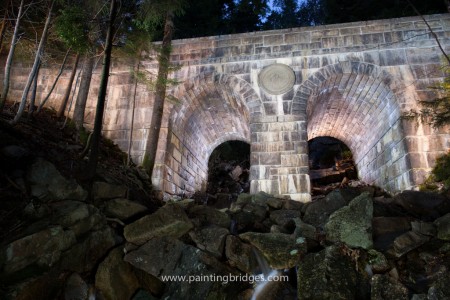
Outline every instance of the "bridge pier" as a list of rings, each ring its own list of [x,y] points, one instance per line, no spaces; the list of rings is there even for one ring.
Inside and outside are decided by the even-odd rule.
[[[264,116],[253,119],[250,125],[251,135],[251,157],[250,161],[251,165],[250,175],[251,183],[251,193],[255,193],[261,191],[276,195],[286,195],[297,201],[306,202],[311,200],[310,191],[311,191],[309,175],[307,142],[306,125],[306,121],[301,116]]]

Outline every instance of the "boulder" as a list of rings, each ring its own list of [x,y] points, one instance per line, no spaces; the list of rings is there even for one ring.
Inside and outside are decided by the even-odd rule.
[[[283,210],[278,210],[270,212],[270,219],[275,223],[282,226],[286,225],[288,222],[295,218],[300,218],[301,216],[301,212],[297,210],[291,210],[281,209]]]
[[[328,241],[337,242],[343,242],[352,247],[360,247],[366,249],[373,247],[372,234],[372,217],[373,211],[372,198],[367,191],[351,201],[348,206],[346,206],[336,211],[330,216],[328,221],[325,226],[326,238]]]
[[[252,219],[257,222],[261,222],[266,218],[268,211],[268,210],[267,206],[254,203],[246,203],[242,208],[242,212],[252,215]]]
[[[444,273],[446,274],[441,274],[428,290],[428,295],[427,295],[429,300],[435,300],[446,299],[444,300],[450,299],[450,276],[448,272]]]
[[[27,174],[27,179],[31,187],[31,195],[43,200],[72,200],[85,201],[87,197],[87,192],[73,180],[68,180],[63,177],[53,164],[39,157],[30,167]]]
[[[214,208],[202,205],[200,205],[191,207],[188,212],[191,218],[196,218],[200,220],[201,225],[206,226],[212,224],[225,228],[230,228],[230,224],[231,220],[228,214]]]
[[[373,273],[383,273],[387,272],[390,268],[389,262],[383,254],[383,253],[377,251],[373,249],[369,249],[367,253],[368,256],[367,261]]]
[[[154,297],[152,294],[145,290],[141,289],[140,289],[132,299],[133,300],[158,300],[158,298]]]
[[[393,250],[396,257],[400,257],[414,249],[416,249],[430,240],[430,237],[417,233],[413,231],[409,231],[397,237],[394,241],[393,246]]]
[[[225,248],[225,254],[227,259],[230,266],[235,267],[244,272],[250,274],[254,273],[258,267],[258,262],[252,247],[250,244],[244,243],[237,237],[230,235],[228,235],[226,239]]]
[[[409,298],[408,293],[408,289],[399,282],[393,278],[386,274],[377,274],[372,277],[371,282],[371,300],[403,300],[401,299],[408,300]]]
[[[290,199],[285,199],[283,202],[283,204],[282,208],[285,209],[290,210],[294,210],[303,211],[304,207],[305,207],[305,203],[299,201],[295,201]]]
[[[164,282],[166,282],[166,290],[160,299],[235,299],[240,292],[245,289],[248,285],[239,280],[229,281],[230,275],[236,276],[240,275],[210,255],[192,246],[184,244],[178,240],[168,237],[158,237],[149,241],[136,250],[129,253],[125,256],[125,261],[130,263],[135,267],[157,277]],[[175,276],[170,278],[166,276]]]
[[[443,195],[437,193],[417,191],[404,191],[397,195],[392,199],[393,203],[399,206],[404,210],[410,215],[416,218],[426,221],[434,221],[435,219],[448,213],[450,213],[450,201]]]
[[[447,214],[437,219],[434,223],[437,227],[437,237],[442,240],[449,241],[450,241],[450,213]]]
[[[370,288],[365,275],[356,270],[356,264],[349,256],[344,254],[338,246],[331,246],[319,252],[308,254],[298,266],[297,273],[298,300],[309,299],[333,300],[336,299],[368,299],[370,294]]]
[[[7,287],[8,282],[15,281],[10,278],[6,280],[0,279],[2,283],[1,299],[27,300],[46,299],[57,299],[64,287],[67,276],[63,272],[59,272],[59,270],[50,269],[48,272],[36,277],[37,274],[35,273],[25,281],[13,286]]]
[[[95,287],[100,290],[102,295],[105,299],[114,300],[131,299],[131,298],[139,287],[139,282],[130,264],[123,260],[124,253],[121,246],[113,249],[98,267],[95,277]]]
[[[72,273],[67,279],[65,284],[64,291],[64,299],[90,299],[91,293],[90,289],[88,285],[79,274],[75,273]]]
[[[205,251],[219,258],[222,257],[224,249],[225,241],[226,237],[229,233],[228,229],[222,227],[216,226],[211,226],[192,230],[189,234],[192,239],[196,244],[197,248]]]
[[[53,212],[51,219],[52,223],[61,225],[64,228],[68,228],[72,230],[78,238],[79,237],[91,230],[98,230],[106,224],[106,219],[95,206],[78,201],[66,200],[68,201],[61,201],[53,203],[50,206]]]
[[[391,247],[396,237],[400,236],[402,234],[411,230],[411,218],[405,217],[374,217],[372,220],[372,227],[374,246],[377,250],[384,251]]]
[[[164,236],[178,238],[190,231],[193,227],[193,225],[182,208],[175,204],[166,204],[154,213],[146,216],[124,227],[124,235],[127,241],[136,244],[141,245],[154,238]]]
[[[26,273],[26,269],[34,269],[36,274],[52,267],[52,266],[59,261],[62,252],[75,244],[76,240],[74,232],[70,230],[65,230],[60,226],[54,226],[17,240],[5,246],[0,252],[0,263],[2,271],[2,280],[7,280],[9,275],[21,271]]]
[[[300,218],[295,218],[291,220],[293,221],[295,225],[294,235],[297,237],[304,237],[309,239],[316,240],[317,238],[317,232],[315,227],[302,221]]]
[[[91,270],[99,263],[100,259],[104,257],[107,252],[121,241],[116,239],[114,231],[109,227],[105,227],[99,230],[91,232],[87,235],[74,246],[62,254],[60,269],[69,270],[74,272],[83,273]]]
[[[339,190],[336,190],[328,194],[325,198],[319,199],[306,205],[305,213],[303,219],[304,222],[308,223],[317,227],[323,226],[327,221],[330,215],[337,210],[347,205],[347,202],[341,194]]]
[[[437,230],[436,231],[436,226],[432,223],[417,221],[412,221],[411,224],[412,231],[422,235],[424,235],[432,237],[436,236]]]
[[[142,214],[148,211],[147,207],[143,205],[133,201],[123,198],[116,198],[118,199],[113,199],[106,202],[103,208],[103,212],[107,217],[116,218],[125,221],[137,215]]]
[[[283,200],[278,198],[268,198],[266,202],[267,206],[268,206],[273,209],[281,209],[283,205]],[[294,202],[296,202],[295,200]]]
[[[307,251],[307,247],[304,238],[295,238],[290,235],[281,233],[264,233],[248,232],[239,235],[239,238],[250,243],[251,244],[260,251],[267,261],[270,267],[276,269],[280,269],[291,268],[297,265],[300,259]]]
[[[129,189],[125,186],[117,184],[113,184],[104,182],[94,182],[92,190],[92,194],[94,199],[106,199],[121,198],[125,198],[128,190]]]

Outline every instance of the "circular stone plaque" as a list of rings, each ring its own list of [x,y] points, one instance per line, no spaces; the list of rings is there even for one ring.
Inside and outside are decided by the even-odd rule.
[[[294,85],[295,81],[295,75],[293,70],[289,66],[282,64],[276,63],[266,67],[259,73],[258,80],[259,86],[264,89],[268,93],[274,95],[278,95],[283,94],[291,90]]]

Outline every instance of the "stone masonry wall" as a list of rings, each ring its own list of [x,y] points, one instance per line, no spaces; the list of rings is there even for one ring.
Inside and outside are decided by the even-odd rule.
[[[433,99],[437,94],[429,87],[443,80],[442,56],[432,35],[423,21],[418,16],[397,19],[350,23],[180,40],[173,42],[172,62],[181,67],[171,76],[181,82],[169,90],[172,100],[166,103],[153,181],[157,187],[168,194],[191,192],[206,187],[208,155],[221,143],[228,140],[241,140],[251,143],[251,190],[287,195],[301,201],[308,201],[310,189],[308,171],[307,140],[319,136],[332,136],[342,140],[350,147],[357,161],[360,178],[392,191],[408,189],[421,183],[432,167],[436,158],[450,148],[449,128],[434,129],[419,122],[405,120],[400,117],[411,109],[419,109],[418,102]],[[130,139],[130,122],[134,113],[134,121],[131,153],[135,162],[140,163],[144,154],[154,95],[142,84],[135,85],[130,73],[131,64],[117,62],[112,66],[105,117],[104,134],[114,140],[122,149],[127,150]],[[446,51],[450,51],[450,14],[425,16]],[[23,62],[16,62],[14,66],[10,100],[19,98],[30,66]],[[86,115],[86,125],[91,127],[98,89],[99,71],[97,67],[92,83]],[[57,67],[52,70],[44,68],[39,81],[38,100],[43,98],[57,72]],[[70,65],[64,72],[48,105],[56,107],[64,91]],[[157,65],[150,55],[143,57],[141,64],[146,71],[156,73]],[[282,85],[286,82],[288,89],[272,92],[269,85]],[[133,113],[133,96],[136,88],[136,96]]]

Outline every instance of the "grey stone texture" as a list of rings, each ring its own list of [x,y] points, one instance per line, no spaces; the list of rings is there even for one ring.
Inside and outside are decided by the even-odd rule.
[[[433,166],[436,158],[450,148],[449,128],[436,129],[416,121],[406,120],[400,117],[412,109],[420,109],[419,101],[434,99],[436,95],[431,86],[441,81],[445,77],[441,68],[442,56],[433,37],[422,19],[418,17],[403,18],[216,36],[173,41],[172,63],[181,67],[170,75],[181,83],[169,88],[170,101],[166,101],[153,181],[157,188],[169,195],[192,192],[206,188],[208,158],[216,146],[228,140],[239,140],[251,143],[251,193],[262,191],[272,194],[289,195],[292,199],[306,202],[310,200],[307,141],[318,136],[332,136],[345,142],[353,152],[360,178],[370,184],[376,184],[392,192],[414,188],[423,181]],[[126,151],[132,135],[131,154],[136,164],[142,161],[149,129],[154,94],[143,84],[138,83],[136,90],[128,62],[116,60],[113,64],[108,90],[108,98],[103,129],[105,135]],[[279,95],[270,94],[259,87],[258,78],[263,69],[274,64],[286,65],[296,74],[293,88]],[[425,16],[445,49],[450,50],[450,14]],[[14,64],[10,100],[20,96],[30,65],[26,60]],[[92,127],[99,83],[100,64],[94,74],[86,114],[86,127]],[[38,99],[48,91],[58,68],[42,68],[38,91]],[[67,69],[63,74],[48,105],[57,108],[64,93],[69,74]],[[157,71],[156,53],[147,53],[142,59],[141,68],[152,73]],[[134,115],[134,127],[129,126]]]

